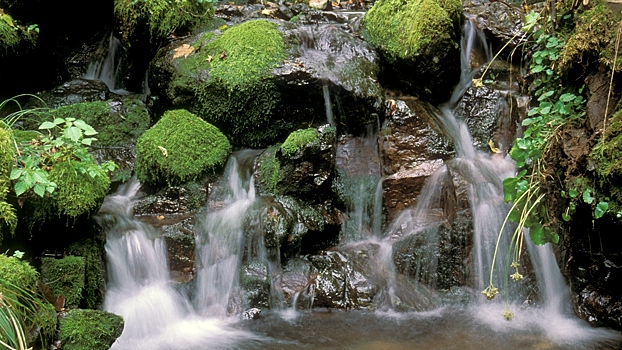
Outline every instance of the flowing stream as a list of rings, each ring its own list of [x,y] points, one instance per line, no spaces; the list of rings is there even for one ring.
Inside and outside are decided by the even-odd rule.
[[[112,349],[166,349],[179,350],[202,349],[290,349],[294,347],[317,349],[613,349],[620,343],[619,334],[605,329],[593,329],[573,315],[567,286],[561,274],[550,246],[537,247],[527,243],[541,294],[535,306],[523,303],[530,298],[520,287],[509,288],[507,300],[516,317],[509,323],[500,316],[505,307],[503,300],[488,303],[479,292],[487,285],[494,247],[508,207],[503,200],[502,179],[515,173],[513,162],[507,157],[497,154],[490,155],[475,149],[467,125],[455,116],[454,111],[476,72],[469,67],[471,50],[477,46],[487,55],[488,44],[472,23],[467,20],[462,41],[462,77],[451,100],[440,108],[438,119],[445,133],[454,142],[456,157],[429,177],[415,207],[406,212],[408,223],[397,228],[390,225],[384,233],[381,229],[382,180],[378,172],[343,175],[351,195],[347,203],[350,219],[342,228],[342,250],[374,243],[379,247],[370,266],[382,286],[374,299],[379,307],[376,312],[314,310],[292,318],[265,309],[258,320],[242,320],[228,315],[241,311],[230,309],[240,287],[239,277],[244,250],[253,251],[258,259],[268,263],[268,276],[282,272],[275,252],[267,253],[262,241],[252,248],[245,232],[247,213],[262,204],[255,193],[250,164],[258,153],[254,151],[237,152],[228,162],[222,182],[214,189],[210,201],[217,204],[197,216],[197,276],[191,288],[182,288],[171,279],[164,241],[159,230],[134,218],[132,208],[135,200],[141,196],[139,183],[134,179],[122,186],[116,194],[107,197],[98,215],[98,220],[107,233],[108,282],[104,309],[124,316],[125,330]],[[429,229],[432,202],[440,190],[438,186],[452,172],[466,179],[474,230],[473,285],[461,288],[470,303],[446,303],[432,300],[438,295],[429,286],[435,286],[435,271],[439,263],[437,230]],[[428,252],[420,258],[415,281],[403,284],[395,270],[392,248],[395,240],[420,235]],[[408,300],[422,304],[418,311],[396,312],[397,300]],[[359,141],[366,147],[375,148],[375,132],[371,131]],[[331,118],[329,88],[325,85],[324,92],[327,118]],[[505,287],[503,274],[495,273],[493,279],[495,286]],[[508,240],[502,239],[498,254],[503,257],[507,252]],[[504,271],[505,259],[498,259],[496,271]],[[272,307],[282,306],[282,300],[272,300]]]

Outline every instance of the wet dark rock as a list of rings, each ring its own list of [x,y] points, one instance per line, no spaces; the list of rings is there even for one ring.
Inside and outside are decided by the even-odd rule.
[[[440,132],[434,117],[434,113],[440,113],[430,105],[420,100],[411,99],[406,101],[398,100],[392,100],[387,103],[389,114],[383,127],[379,133],[379,148],[382,164],[382,175],[391,175],[401,170],[406,170],[418,167],[422,164],[437,159],[448,159],[453,153],[453,144]]]
[[[341,135],[337,144],[336,157],[336,168],[340,169],[347,176],[361,176],[369,175],[379,177],[381,176],[381,171],[379,166],[380,160],[377,148],[377,139],[352,137],[352,135]]]
[[[275,154],[280,164],[279,174],[280,178],[277,184],[277,190],[279,194],[290,195],[303,195],[307,198],[320,198],[326,195],[330,188],[332,171],[335,163],[335,130],[327,125],[317,129],[318,140],[316,141],[299,146],[298,150],[293,154],[287,154],[281,149]]]
[[[316,288],[318,274],[314,271],[310,262],[301,258],[297,258],[289,261],[283,268],[283,272],[275,276],[275,284],[278,293],[282,295],[284,306],[294,306],[297,308],[307,309],[313,306]]]
[[[240,285],[244,298],[244,305],[253,308],[270,308],[270,283],[271,279],[268,273],[268,268],[267,264],[257,260],[253,260],[246,263],[242,266],[240,277]],[[246,313],[251,310],[248,310],[243,313],[242,317],[244,318]],[[256,317],[246,318],[247,319],[251,319]]]
[[[324,89],[328,89],[331,101],[331,106],[338,129],[344,128],[349,132],[356,134],[364,130],[364,125],[377,120],[380,112],[383,108],[382,104],[384,97],[382,89],[376,80],[378,69],[378,60],[373,48],[363,41],[332,25],[298,25],[288,24],[280,27],[291,56],[281,66],[276,68],[274,72],[277,83],[285,91],[289,91],[284,95],[285,101],[298,106],[293,114],[307,113],[301,107],[313,110],[316,115],[325,115],[327,110],[317,110],[318,101],[325,101]],[[308,98],[315,95],[312,101]]]
[[[416,205],[419,196],[427,178],[444,165],[442,160],[438,159],[421,163],[418,167],[400,171],[388,177],[383,180],[383,191],[384,205],[387,212],[387,220],[391,221],[397,217],[401,212]],[[453,186],[450,181],[445,181],[445,185],[453,192]]]
[[[190,282],[195,276],[195,266],[196,230],[194,226],[194,220],[191,218],[175,224],[161,226],[164,233],[163,237],[166,244],[168,265],[171,273],[171,278],[175,281],[185,283]]]
[[[338,251],[325,251],[320,254],[307,256],[317,274],[314,307],[321,307],[347,309],[364,309],[371,310],[376,309],[373,300],[378,287],[371,283],[361,272],[352,260],[352,256],[346,254]],[[366,255],[366,251],[359,251],[356,255],[365,261]]]
[[[393,244],[393,257],[397,271],[411,277],[416,281],[438,290],[446,290],[456,286],[468,285],[469,265],[468,260],[472,249],[471,236],[472,230],[470,220],[470,212],[462,211],[457,214],[457,222],[452,226],[446,221],[430,225],[420,230],[402,238]]]
[[[243,320],[252,320],[259,319],[261,316],[261,309],[257,308],[253,308],[246,310],[240,315],[240,319]]]
[[[487,2],[465,7],[465,12],[475,17],[475,21],[479,28],[483,29],[486,33],[488,38],[492,41],[495,50],[499,49],[508,42],[511,42],[505,50],[506,55],[516,48],[524,39],[522,29],[524,22],[524,15],[520,5],[511,6],[504,2]]]
[[[106,84],[101,81],[78,78],[73,80],[66,82],[61,85],[54,88],[49,91],[38,94],[38,97],[44,101],[48,107],[57,108],[62,106],[85,102],[102,101],[110,99],[114,94],[110,92]]]
[[[195,212],[205,205],[207,198],[207,187],[197,182],[191,182],[178,186],[174,186],[163,189],[154,194],[142,198],[135,203],[134,208],[134,214],[140,220],[155,226],[170,225],[182,221],[195,214]]]
[[[457,107],[456,116],[463,119],[469,127],[474,146],[479,149],[485,152],[490,152],[489,140],[492,140],[494,147],[499,149],[503,152],[507,152],[510,148],[513,142],[516,131],[516,126],[521,117],[521,108],[518,108],[518,103],[513,94],[483,86],[479,88],[469,88],[465,93],[463,98]]]

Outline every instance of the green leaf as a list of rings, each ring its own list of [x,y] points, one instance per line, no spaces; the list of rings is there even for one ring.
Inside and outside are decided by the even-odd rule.
[[[578,192],[577,189],[573,188],[572,187],[569,191],[569,196],[572,198],[576,198],[578,196]]]
[[[82,131],[78,128],[74,126],[72,126],[65,130],[65,135],[70,139],[75,142],[78,142],[82,136]]]
[[[23,169],[15,168],[13,168],[10,175],[10,180],[14,180],[20,177],[24,171]]]
[[[516,189],[516,185],[518,181],[518,178],[509,177],[503,180],[504,198],[505,202],[513,201],[516,197],[517,192]]]
[[[568,102],[573,101],[576,97],[577,96],[571,93],[566,93],[560,96],[560,100],[563,102]]]
[[[588,204],[592,204],[593,200],[593,198],[591,195],[592,190],[591,188],[587,188],[583,193],[583,195],[582,197],[584,202]]]
[[[569,214],[565,213],[562,214],[562,219],[567,222],[570,221],[571,217]]]
[[[38,184],[34,186],[34,192],[41,197],[43,197],[45,194],[45,186],[41,184]]]
[[[90,146],[92,144],[93,138],[86,138],[81,141],[82,144]]]
[[[43,122],[39,127],[38,129],[51,129],[57,126],[55,125],[57,124],[50,122]]]
[[[65,123],[66,122],[65,119],[61,118],[57,118],[54,120],[54,124],[56,125],[60,125]]]
[[[25,192],[30,188],[24,181],[20,181],[16,183],[14,187],[16,195],[17,196],[19,196]]]
[[[597,219],[601,218],[607,211],[609,207],[608,204],[608,202],[599,202],[596,206],[596,207],[594,211],[594,218]]]
[[[97,134],[97,131],[87,123],[80,119],[76,120],[73,124],[84,131],[84,135],[88,136],[92,136]]]
[[[542,225],[538,223],[533,223],[529,229],[530,237],[535,244],[538,245],[542,245],[546,243],[543,238],[543,229]]]

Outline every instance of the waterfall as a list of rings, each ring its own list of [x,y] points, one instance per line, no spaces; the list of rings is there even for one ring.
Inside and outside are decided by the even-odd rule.
[[[327,81],[323,81],[323,93],[326,112],[326,117],[328,122],[330,126],[335,127],[336,125],[334,120],[331,101],[330,96],[329,86]]]
[[[97,52],[97,59],[90,63],[83,78],[89,80],[98,80],[104,82],[110,91],[120,95],[126,95],[130,93],[126,90],[118,87],[120,79],[119,74],[119,68],[122,62],[120,56],[121,42],[111,33],[109,37],[102,42]]]
[[[227,308],[231,294],[238,284],[244,240],[244,222],[247,211],[255,200],[254,180],[248,168],[240,169],[238,159],[234,156],[229,159],[225,176],[228,181],[228,191],[224,199],[225,205],[222,209],[208,213],[200,226],[202,234],[197,237],[197,255],[201,264],[197,276],[195,303],[199,311],[205,315],[222,317],[227,315]]]
[[[200,237],[201,249],[199,253],[203,266],[198,273],[199,284],[194,302],[190,295],[182,289],[176,287],[170,276],[167,260],[165,242],[157,229],[134,218],[132,206],[139,195],[140,184],[134,179],[121,186],[118,192],[106,198],[97,216],[97,220],[106,232],[107,242],[105,247],[108,264],[108,281],[104,305],[105,310],[123,316],[125,324],[123,333],[111,349],[118,350],[189,350],[205,348],[206,344],[213,348],[224,349],[239,349],[239,342],[253,346],[261,339],[248,332],[230,328],[224,319],[228,298],[237,281],[237,273],[239,269],[241,237],[240,223],[243,217],[243,211],[254,199],[253,187],[243,186],[239,176],[235,176],[238,162],[233,157],[228,164],[230,191],[230,202],[219,212],[207,214],[214,223],[204,223],[205,235]]]

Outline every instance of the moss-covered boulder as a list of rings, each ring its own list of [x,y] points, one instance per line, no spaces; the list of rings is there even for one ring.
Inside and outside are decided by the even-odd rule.
[[[370,43],[378,49],[384,62],[385,68],[380,78],[386,83],[423,97],[432,102],[443,102],[447,100],[460,75],[460,53],[459,49],[460,25],[462,18],[462,2],[457,0],[381,0],[376,2],[364,18],[365,34]]]
[[[10,257],[0,253],[0,276],[3,281],[27,291],[31,292],[36,291],[37,281],[39,275],[35,269],[26,262],[20,260],[15,257]]]
[[[280,147],[270,147],[259,156],[256,161],[256,166],[258,170],[255,175],[257,179],[256,183],[260,193],[276,195],[301,194],[310,199],[327,198],[330,191],[332,170],[335,163],[335,154],[336,132],[335,128],[327,125],[318,128],[310,128],[297,130],[291,133]]]
[[[236,146],[253,147],[264,147],[284,140],[289,133],[297,129],[324,124],[327,119],[327,109],[335,109],[335,122],[350,120],[342,124],[358,126],[376,119],[383,100],[382,90],[375,80],[378,69],[374,50],[361,40],[330,26],[309,34],[293,23],[277,23],[265,20],[253,20],[229,28],[225,31],[204,32],[164,48],[157,55],[151,65],[149,79],[153,82],[152,93],[159,97],[157,102],[161,108],[171,105],[186,108],[220,128]],[[335,99],[341,102],[338,114]]]
[[[90,238],[86,238],[71,244],[67,250],[68,254],[84,258],[84,287],[82,291],[82,300],[79,306],[90,309],[99,309],[103,303],[105,291],[106,264],[104,259],[105,253],[103,242],[95,240]]]
[[[114,12],[116,20],[119,24],[125,38],[129,37],[136,31],[146,31],[155,37],[164,37],[177,30],[184,29],[188,30],[200,25],[210,20],[213,14],[213,9],[210,1],[194,0],[180,0],[176,1],[158,0],[143,1],[123,0],[114,0]]]
[[[77,309],[69,312],[60,322],[59,337],[64,350],[108,350],[111,346],[122,333],[124,326],[124,322],[122,317],[108,312],[96,310],[87,310]]]
[[[136,147],[137,158],[136,163],[136,172],[139,180],[144,183],[166,183],[170,185],[196,180],[207,172],[214,171],[224,164],[231,150],[231,146],[227,138],[217,128],[191,113],[185,110],[173,110],[165,113],[163,117],[151,128],[144,133],[138,140]]]
[[[82,298],[82,294],[85,284],[85,258],[76,256],[68,256],[62,259],[50,258],[42,258],[41,267],[41,281],[49,287],[55,296],[64,296],[66,307],[75,308],[79,305]]]

